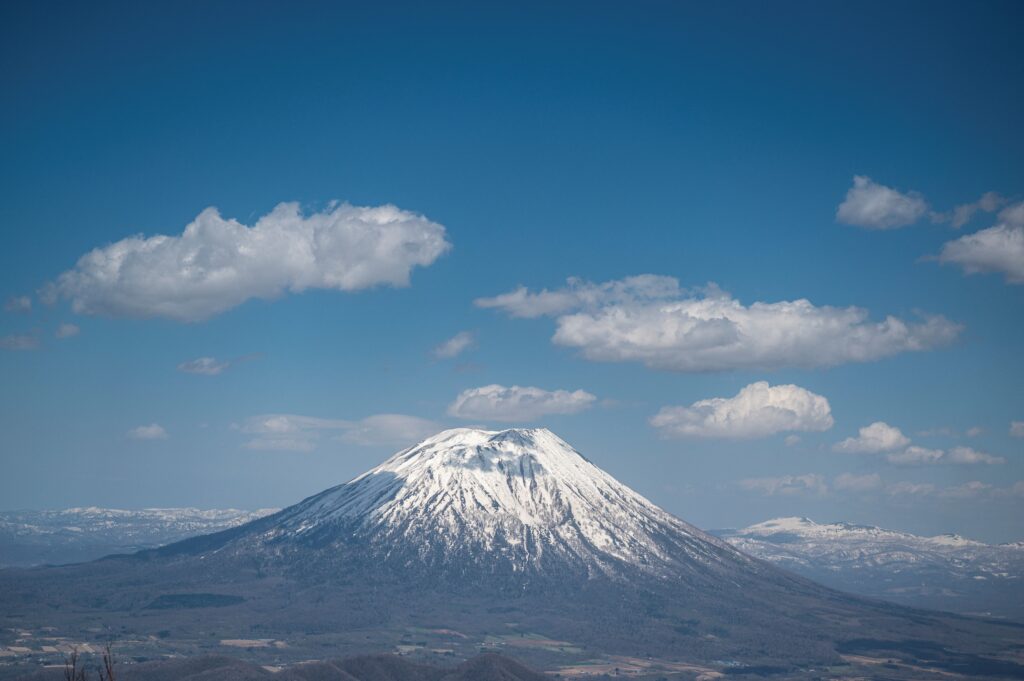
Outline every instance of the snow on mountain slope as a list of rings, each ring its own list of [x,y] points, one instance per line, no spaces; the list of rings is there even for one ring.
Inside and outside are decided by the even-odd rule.
[[[163,545],[189,537],[240,525],[271,513],[277,509],[249,511],[231,509],[159,508],[132,510],[86,507],[60,510],[28,511],[0,511],[0,567],[27,566],[45,563],[55,564],[90,560],[112,553],[127,552]]]
[[[925,607],[939,607],[964,612],[991,612],[1017,617],[1024,614],[1024,543],[992,545],[951,534],[928,537],[870,526],[841,523],[820,524],[806,518],[787,517],[769,520],[740,530],[727,530],[716,533],[742,551],[839,589]]]
[[[361,541],[365,548],[359,553],[416,565],[479,567],[488,572],[537,573],[549,568],[593,575],[615,576],[628,566],[658,577],[677,573],[681,566],[744,565],[759,565],[720,540],[670,515],[595,466],[547,429],[516,429],[493,431],[462,428],[443,432],[397,454],[367,473],[297,504],[270,519],[247,541],[278,549],[294,543],[336,547]]]

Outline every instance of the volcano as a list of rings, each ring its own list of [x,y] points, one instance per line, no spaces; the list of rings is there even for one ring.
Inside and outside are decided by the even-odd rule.
[[[149,634],[160,629],[166,645],[210,636],[280,641],[298,656],[333,640],[334,654],[373,652],[392,645],[468,652],[509,645],[544,667],[604,655],[790,670],[843,662],[851,656],[907,661],[965,673],[1024,673],[1024,667],[1000,657],[1023,641],[1020,626],[924,611],[859,598],[835,591],[757,560],[666,512],[594,465],[547,429],[447,430],[400,452],[372,470],[274,514],[237,527],[147,551],[75,566],[0,573],[0,603],[11,627],[62,620],[84,625],[106,617],[128,622],[133,633]]]

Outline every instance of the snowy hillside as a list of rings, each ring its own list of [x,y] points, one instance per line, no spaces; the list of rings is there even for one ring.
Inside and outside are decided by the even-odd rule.
[[[155,547],[193,536],[236,526],[271,513],[273,509],[250,511],[232,509],[158,508],[130,510],[88,507],[41,511],[0,511],[0,567],[27,566],[46,563],[55,564],[85,561],[113,553],[120,553]]]
[[[926,607],[939,607],[960,612],[983,612],[1018,617],[1024,614],[1024,547],[1023,543],[992,545],[951,534],[928,537],[870,526],[841,523],[820,524],[806,518],[789,517],[770,520],[739,530],[720,531],[716,533],[744,552],[832,586],[855,593]]]

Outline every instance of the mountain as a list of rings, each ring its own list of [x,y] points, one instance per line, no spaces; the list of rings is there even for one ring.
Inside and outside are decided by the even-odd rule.
[[[557,436],[544,429],[491,431],[456,428],[400,452],[369,472],[278,512],[229,529],[158,548],[81,565],[0,571],[0,648],[46,661],[45,650],[118,638],[136,658],[245,650],[247,659],[260,664],[289,666],[301,660],[321,659],[326,648],[344,654],[396,650],[416,656],[469,658],[481,651],[513,651],[538,667],[570,676],[620,669],[675,678],[758,671],[812,679],[823,666],[856,675],[884,663],[889,678],[912,678],[930,674],[1024,675],[1024,666],[1008,655],[1024,642],[1024,628],[1010,624],[909,609],[838,592],[757,559],[667,513],[599,469]]]
[[[806,518],[775,518],[740,530],[723,530],[715,532],[741,551],[838,589],[919,607],[930,607],[958,612],[992,614],[1024,620],[1024,543],[991,545],[950,534],[928,537],[875,527],[842,523],[820,524]]]
[[[126,553],[160,546],[193,536],[240,525],[273,512],[278,509],[247,511],[232,509],[158,508],[130,510],[89,507],[38,511],[0,511],[0,568],[6,567],[83,562],[114,553]]]

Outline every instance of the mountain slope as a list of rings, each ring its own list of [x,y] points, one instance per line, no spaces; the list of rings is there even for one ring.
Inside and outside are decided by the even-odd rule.
[[[926,537],[876,527],[841,523],[820,524],[805,518],[778,518],[737,530],[724,530],[716,533],[744,552],[839,589],[920,607],[932,607],[968,613],[990,613],[1024,620],[1024,547],[1021,543],[991,545],[954,535]]]
[[[1024,642],[1020,627],[912,610],[846,595],[757,560],[669,514],[601,471],[558,437],[543,429],[494,431],[448,430],[400,453],[360,477],[247,524],[156,549],[82,565],[24,571],[0,571],[0,644],[22,649],[54,635],[49,629],[57,622],[64,638],[89,635],[101,620],[123,637],[131,636],[142,656],[243,646],[251,659],[267,663],[315,658],[326,645],[345,654],[390,649],[467,657],[481,650],[514,650],[547,670],[613,655],[618,660],[666,669],[699,662],[704,670],[758,666],[788,671],[838,664],[864,648],[888,660],[989,669],[993,658]],[[1003,659],[1000,664],[1024,673],[1024,667]],[[907,642],[929,641],[928,649]]]
[[[672,516],[604,473],[554,434],[544,429],[497,431],[460,429],[445,431],[400,453],[355,479],[310,498],[240,532],[223,534],[228,550],[249,553],[315,552],[336,556],[354,544],[360,545],[360,558],[403,570],[428,571],[433,579],[477,573],[540,578],[571,573],[579,577],[621,577],[639,572],[659,579],[708,569],[759,571],[760,565],[716,538]],[[187,542],[161,553],[194,547]],[[208,551],[211,547],[207,540],[196,543]]]

